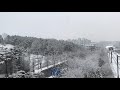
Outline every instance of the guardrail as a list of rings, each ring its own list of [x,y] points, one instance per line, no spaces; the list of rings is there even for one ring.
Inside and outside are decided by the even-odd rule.
[[[119,65],[119,60],[120,54],[116,53],[118,52],[113,51],[109,51],[109,57],[111,61],[112,64],[114,59],[114,61],[117,66],[117,78],[119,78],[119,70],[120,68],[119,67],[120,63]]]

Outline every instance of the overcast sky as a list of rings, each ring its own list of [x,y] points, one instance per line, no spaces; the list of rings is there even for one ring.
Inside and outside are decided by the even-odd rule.
[[[100,41],[109,40],[113,41],[113,40],[117,41],[118,39],[120,42],[120,12],[0,12],[0,34],[5,33],[9,34],[10,35],[32,36],[36,37],[45,38],[66,39],[64,40],[68,39],[85,38],[89,39],[93,41]]]

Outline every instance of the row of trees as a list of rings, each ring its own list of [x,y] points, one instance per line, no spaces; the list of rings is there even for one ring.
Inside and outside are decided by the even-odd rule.
[[[64,52],[73,52],[79,49],[81,49],[83,48],[78,45],[74,44],[74,43],[62,40],[50,39],[45,39],[32,37],[28,37],[16,36],[17,35],[13,36],[10,36],[8,35],[5,41],[6,44],[12,44],[12,45],[21,47],[25,50],[27,50],[27,52],[34,54],[48,55],[57,54],[62,54]],[[2,42],[2,39],[0,35],[0,42]]]
[[[0,55],[0,62],[2,62],[4,63],[0,65],[0,73],[3,74],[5,73],[6,75],[7,78],[9,74],[11,74],[15,73],[20,70],[23,70],[27,72],[28,70],[29,72],[29,62],[25,61],[24,58],[23,51],[19,48],[18,47],[13,49],[12,49],[1,54]]]
[[[85,38],[80,38],[76,39],[69,39],[68,41],[72,42],[78,45],[86,45],[91,43],[91,40],[89,40]]]
[[[82,52],[80,53],[83,53],[83,55],[85,55],[85,58],[81,58],[81,55],[79,58],[80,52],[76,52],[78,55],[74,54],[76,55],[72,54],[71,57],[67,58],[69,59],[68,62],[68,71],[65,72],[62,76],[62,78],[113,78],[113,74],[111,68],[109,64],[109,61],[107,55],[106,50],[105,50],[101,48],[100,49],[95,51],[96,52],[90,52],[90,54],[89,55]]]

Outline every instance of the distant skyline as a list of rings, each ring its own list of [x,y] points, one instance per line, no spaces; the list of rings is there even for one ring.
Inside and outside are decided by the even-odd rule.
[[[30,36],[41,38],[49,38],[62,39],[66,40],[69,39],[86,38],[93,41],[120,41],[120,12],[0,12],[0,34],[5,33],[6,33],[10,35]]]

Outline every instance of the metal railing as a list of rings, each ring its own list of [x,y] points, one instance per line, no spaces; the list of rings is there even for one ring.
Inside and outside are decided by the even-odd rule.
[[[109,57],[111,61],[112,64],[114,59],[114,61],[117,66],[117,78],[119,78],[119,68],[120,70],[119,66],[120,64],[119,63],[119,59],[120,55],[116,52],[112,51],[109,52]]]

